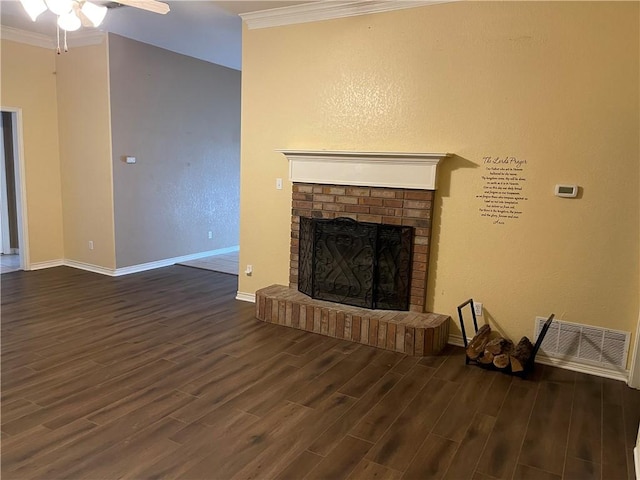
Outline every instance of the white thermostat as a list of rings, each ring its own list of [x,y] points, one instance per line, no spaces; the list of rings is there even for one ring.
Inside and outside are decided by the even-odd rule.
[[[555,187],[555,195],[561,197],[573,198],[577,196],[578,192],[578,186],[576,185],[557,184]]]

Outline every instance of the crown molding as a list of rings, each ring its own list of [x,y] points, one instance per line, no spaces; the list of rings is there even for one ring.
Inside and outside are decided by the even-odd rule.
[[[50,49],[55,47],[55,43],[54,38],[41,34],[27,31],[3,25],[0,29],[0,37],[1,39],[29,45],[37,47]]]
[[[51,37],[43,34],[31,32],[24,30],[2,25],[0,32],[0,38],[7,40],[42,48],[51,49],[55,49],[57,44],[55,37]],[[106,33],[98,30],[81,30],[76,32],[68,33],[68,44],[70,48],[101,44],[106,37]]]
[[[248,29],[256,29],[335,19],[368,14],[385,12],[436,4],[453,2],[459,0],[365,0],[343,1],[328,1],[324,0],[309,3],[240,14],[240,16],[247,25]]]
[[[107,37],[107,33],[99,30],[91,29],[83,29],[76,32],[68,33],[68,43],[70,47],[78,47],[94,45],[98,45],[102,43],[105,39]]]

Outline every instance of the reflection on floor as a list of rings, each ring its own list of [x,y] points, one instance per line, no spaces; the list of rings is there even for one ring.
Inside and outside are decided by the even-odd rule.
[[[236,275],[238,275],[239,267],[239,251],[206,257],[199,259],[179,263],[182,265],[204,269]]]
[[[11,272],[21,270],[20,263],[20,257],[18,254],[6,255],[2,254],[0,257],[0,274],[3,274]]]

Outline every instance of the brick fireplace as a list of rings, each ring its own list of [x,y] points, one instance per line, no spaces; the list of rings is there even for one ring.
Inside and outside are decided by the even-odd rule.
[[[346,217],[363,222],[410,226],[415,227],[412,252],[410,311],[424,312],[428,271],[428,259],[431,228],[431,217],[433,197],[433,191],[427,190],[399,189],[375,187],[330,185],[300,183],[293,183],[289,287],[297,289],[298,275],[300,217],[333,219],[340,217]]]
[[[448,154],[428,154],[282,151],[289,159],[292,196],[289,286],[271,286],[256,292],[256,316],[262,320],[414,355],[427,355],[436,353],[444,347],[448,338],[449,316],[425,312],[431,228],[437,163]],[[409,226],[414,227],[412,252],[409,312],[371,310],[312,299],[297,291],[300,227],[300,217],[330,219],[346,217],[362,222]]]

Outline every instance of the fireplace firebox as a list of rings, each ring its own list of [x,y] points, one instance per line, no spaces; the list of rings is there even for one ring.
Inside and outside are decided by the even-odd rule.
[[[409,310],[412,252],[413,227],[362,222],[347,218],[324,219],[300,217],[299,265],[298,290],[312,298],[372,309],[399,310]]]

